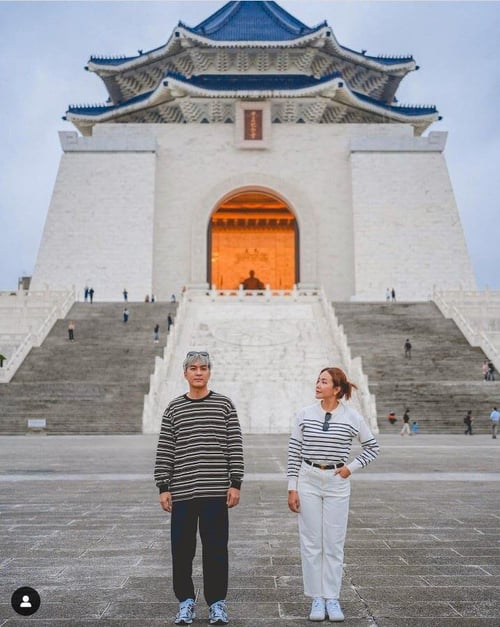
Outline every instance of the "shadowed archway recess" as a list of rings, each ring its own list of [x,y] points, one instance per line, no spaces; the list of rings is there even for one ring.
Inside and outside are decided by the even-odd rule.
[[[264,285],[268,285],[273,289],[290,289],[299,281],[298,246],[298,229],[295,217],[286,204],[279,198],[268,193],[259,191],[246,191],[237,193],[223,201],[211,217],[208,233],[208,283],[219,289],[237,289],[249,275],[251,269]]]

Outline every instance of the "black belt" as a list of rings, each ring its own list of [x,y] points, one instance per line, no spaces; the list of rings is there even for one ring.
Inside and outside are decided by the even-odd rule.
[[[304,462],[309,465],[318,468],[325,470],[337,469],[343,467],[345,464],[342,462],[335,464],[319,464],[306,459],[303,459]]]

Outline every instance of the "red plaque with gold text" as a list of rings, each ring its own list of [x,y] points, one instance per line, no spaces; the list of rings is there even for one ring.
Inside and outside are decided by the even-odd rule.
[[[262,110],[248,109],[244,111],[244,140],[263,140],[263,126],[262,124],[263,114]]]

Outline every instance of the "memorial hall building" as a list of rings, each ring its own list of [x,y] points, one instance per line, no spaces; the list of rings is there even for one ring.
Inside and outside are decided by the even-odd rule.
[[[76,130],[60,132],[62,155],[30,289],[34,290],[72,288],[81,295],[85,286],[92,286],[99,301],[119,301],[125,287],[131,300],[142,300],[147,293],[166,301],[186,287],[236,290],[251,270],[271,291],[321,286],[330,301],[366,301],[383,299],[387,288],[394,288],[399,300],[428,300],[435,289],[477,289],[445,160],[446,133],[433,131],[432,124],[440,119],[437,107],[398,103],[397,92],[401,82],[418,67],[412,56],[374,56],[342,46],[327,22],[308,27],[274,2],[229,2],[194,27],[179,22],[165,43],[132,57],[90,57],[86,69],[102,80],[110,97],[100,106],[69,106],[64,117]],[[422,93],[425,102],[433,95]]]

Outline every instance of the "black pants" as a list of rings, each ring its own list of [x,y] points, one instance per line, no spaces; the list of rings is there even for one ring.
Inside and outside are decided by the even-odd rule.
[[[226,598],[228,583],[228,510],[226,503],[226,497],[200,498],[174,502],[172,507],[171,528],[171,545],[173,569],[173,586],[175,595],[180,602],[188,598],[195,598],[194,587],[192,577],[192,564],[196,550],[196,541],[198,525],[202,546],[202,555],[204,596],[208,605]]]

